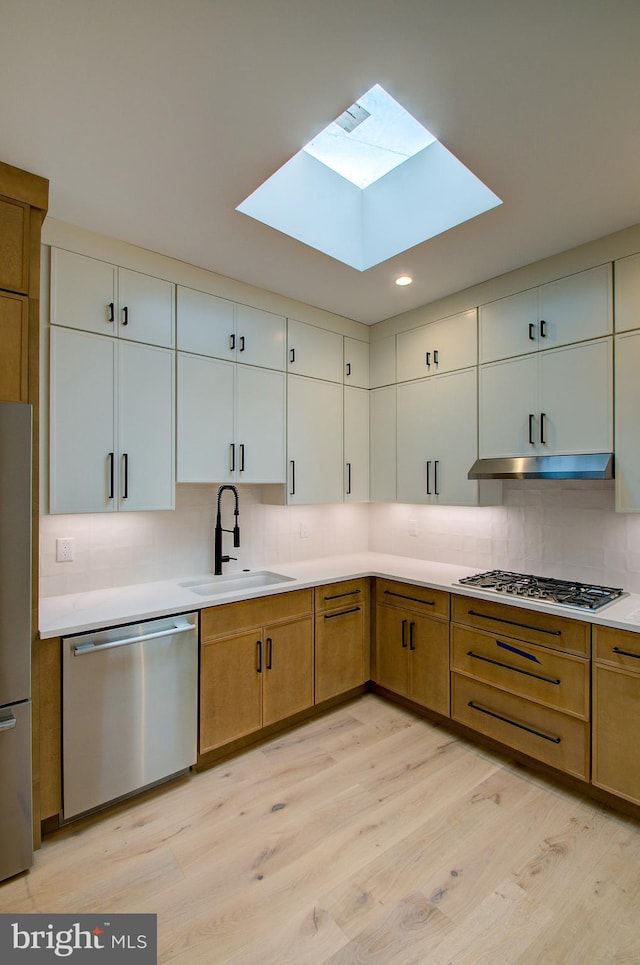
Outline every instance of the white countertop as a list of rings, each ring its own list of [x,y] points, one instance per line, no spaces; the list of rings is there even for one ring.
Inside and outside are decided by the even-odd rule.
[[[386,577],[484,599],[498,600],[509,605],[552,613],[600,625],[640,632],[640,594],[629,594],[595,612],[507,596],[476,588],[456,585],[460,578],[478,572],[477,568],[374,553],[362,553],[321,558],[308,561],[259,568],[287,576],[290,581],[258,588],[254,587],[209,597],[198,594],[181,584],[197,580],[199,575],[188,574],[178,579],[91,591],[41,599],[39,608],[40,616],[39,632],[42,639],[77,633],[179,613],[246,599],[275,594],[351,578],[373,576]]]

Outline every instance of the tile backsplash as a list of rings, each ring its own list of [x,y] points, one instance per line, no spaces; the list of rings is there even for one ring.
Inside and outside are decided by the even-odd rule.
[[[366,550],[468,565],[471,571],[498,567],[619,586],[640,593],[640,515],[614,513],[614,483],[567,479],[563,481],[505,481],[503,506],[475,508],[418,506],[399,504],[362,504],[289,507],[261,504],[259,486],[239,486],[241,545],[234,568],[262,566]],[[48,516],[41,517],[40,585],[42,597],[211,572],[217,485],[178,485],[175,512],[157,512]],[[56,563],[55,553],[57,537],[73,537],[75,556],[73,562]],[[223,509],[223,525],[232,526],[232,500],[226,494]],[[229,537],[225,537],[225,552],[234,553]]]

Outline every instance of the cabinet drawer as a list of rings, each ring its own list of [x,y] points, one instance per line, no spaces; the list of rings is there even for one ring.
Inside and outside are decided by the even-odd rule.
[[[585,720],[589,719],[589,664],[587,660],[558,653],[552,650],[534,645],[503,641],[500,637],[454,625],[452,629],[452,670],[481,680],[498,688],[572,714]]]
[[[313,612],[313,589],[306,589],[207,608],[201,611],[201,641],[204,642],[211,638],[254,628],[259,628]]]
[[[376,579],[376,601],[385,604],[414,610],[432,617],[440,617],[448,620],[450,611],[450,594],[446,592],[421,586],[382,579]]]
[[[594,640],[593,657],[599,662],[626,669],[640,674],[640,634],[628,631],[598,626],[593,627]]]
[[[365,605],[368,598],[368,579],[356,579],[343,581],[316,587],[315,592],[315,606],[316,612],[343,607],[353,604]]]
[[[453,672],[452,677],[452,717],[475,730],[547,764],[583,779],[589,778],[589,724],[578,719],[494,688]]]
[[[490,601],[458,596],[454,596],[452,603],[452,621],[491,632],[495,632],[530,643],[535,643],[587,657],[590,652],[590,624],[534,610],[530,610]]]

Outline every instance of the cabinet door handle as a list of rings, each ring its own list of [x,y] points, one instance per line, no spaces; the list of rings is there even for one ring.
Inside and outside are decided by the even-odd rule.
[[[438,350],[434,350],[433,355],[433,360],[435,365],[437,365],[439,361],[439,354]]]
[[[431,496],[430,479],[430,470],[431,462],[429,459],[426,463],[426,494]]]
[[[128,315],[128,306],[124,306],[122,309],[123,317],[122,324],[123,326],[127,326],[129,322]]]
[[[439,460],[434,460],[434,494],[439,496],[438,479],[438,472]]]
[[[128,453],[123,453],[124,478],[123,499],[128,498],[129,478],[129,460]]]
[[[351,375],[351,363],[349,362],[347,363],[346,364],[346,375],[349,376]]]
[[[640,654],[624,650],[623,650],[615,646],[612,648],[612,652],[616,654],[625,656],[637,659],[640,659]]]
[[[240,456],[240,460],[239,471],[244,473],[245,469],[245,444],[240,444],[239,447]]]
[[[346,463],[347,471],[347,483],[346,494],[349,495],[351,494],[352,474],[351,465],[350,461]]]
[[[534,434],[534,414],[529,413],[528,419],[529,431],[529,442],[531,445],[535,445]]]
[[[556,736],[549,735],[516,721],[481,706],[473,701],[469,701],[467,705],[471,708],[520,729],[553,743],[557,744],[561,744],[561,738]]]
[[[406,648],[407,646],[406,636],[406,632],[408,624],[408,620],[403,618],[402,622],[401,635],[401,642],[402,648]]]
[[[290,495],[295,495],[295,460],[290,460],[291,474],[291,482]]]
[[[294,363],[295,361],[295,349],[291,348],[289,352],[289,359],[290,363]]]
[[[540,444],[546,444],[545,431],[545,421],[547,417],[545,412],[540,412]]]
[[[245,338],[244,336],[240,336],[239,341],[239,350],[240,352],[244,352],[245,348]]]
[[[534,323],[529,323],[528,328],[528,336],[529,340],[534,341],[535,341],[535,327]]]
[[[115,470],[115,455],[113,451],[108,454],[109,464],[109,493],[108,498],[113,500],[114,496]]]
[[[233,472],[235,471],[235,444],[231,442],[230,447],[230,471]]]
[[[430,367],[431,363],[431,353],[432,352],[428,351],[425,354],[425,363],[427,367]]]
[[[229,347],[230,351],[234,351],[235,349],[235,335],[233,332],[229,337]]]
[[[262,673],[262,640],[256,641],[257,651],[257,673]]]
[[[541,319],[539,325],[540,338],[546,338],[547,334],[547,332],[546,328],[547,324],[545,320]]]
[[[272,667],[273,645],[272,638],[267,638],[266,642],[267,646],[267,658],[266,669],[271,671]]]
[[[337,618],[346,615],[359,612],[361,611],[361,607],[357,606],[346,610],[331,614],[325,614],[324,617],[325,620]]]
[[[415,651],[416,647],[415,648],[414,637],[415,622],[411,621],[409,625],[409,647],[410,651]]]
[[[529,625],[520,622],[488,615],[487,615],[471,609],[467,611],[469,615],[482,618],[490,621],[502,623],[556,636],[562,636],[562,631]]]
[[[530,671],[510,665],[471,651],[467,651],[467,656],[490,664],[508,670],[557,686],[561,685],[561,679],[555,678],[549,678],[542,675],[536,674]]]
[[[107,307],[109,308],[108,322],[113,323],[115,319],[115,307],[114,302],[110,302]]]

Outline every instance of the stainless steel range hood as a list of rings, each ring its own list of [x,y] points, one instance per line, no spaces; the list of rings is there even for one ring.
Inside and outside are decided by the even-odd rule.
[[[523,457],[510,457],[477,459],[468,473],[468,479],[614,479],[614,460],[613,453],[597,453],[595,454],[560,455],[535,455]]]

